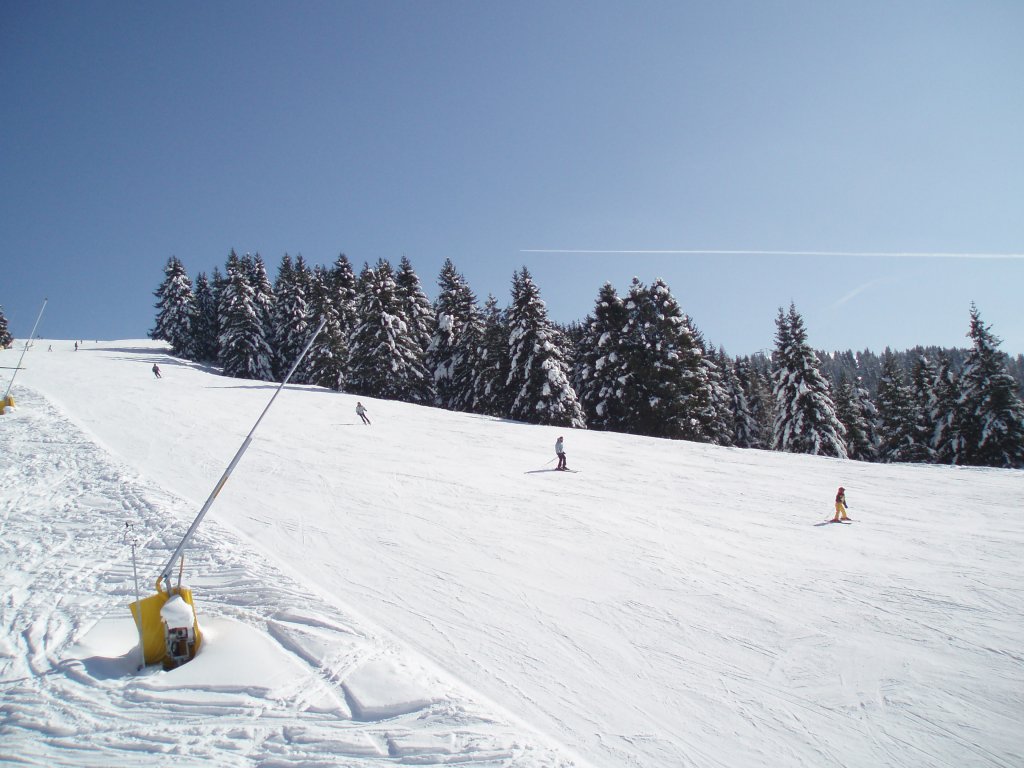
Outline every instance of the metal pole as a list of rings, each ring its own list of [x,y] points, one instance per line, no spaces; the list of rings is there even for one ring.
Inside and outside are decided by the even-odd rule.
[[[17,373],[21,368],[23,359],[33,338],[46,306],[49,298],[44,298],[44,301],[21,355],[17,366],[12,376],[3,399],[6,402],[8,396],[9,396],[12,385]]]
[[[138,541],[136,537],[134,537],[130,523],[126,522],[125,527],[125,538],[132,534],[131,543],[135,599],[137,610],[136,622],[139,641],[140,661],[138,665],[137,670],[143,669],[145,665],[145,654],[144,641],[141,612],[141,601],[139,591],[136,550]]]
[[[207,513],[252,441],[253,435],[266,414],[270,409],[278,395],[289,380],[311,347],[314,341],[326,323],[325,317],[313,334],[255,423],[200,511],[157,579],[157,586],[162,579],[170,592],[170,578],[175,562],[182,554],[196,530]]]

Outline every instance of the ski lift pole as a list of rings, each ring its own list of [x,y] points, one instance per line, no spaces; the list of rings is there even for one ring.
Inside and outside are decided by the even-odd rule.
[[[157,579],[157,589],[162,579],[170,592],[170,579],[175,563],[184,551],[198,527],[222,489],[252,441],[254,433],[280,393],[308,352],[316,338],[326,323],[326,318],[324,318],[276,390],[268,403],[248,434],[193,522]]]
[[[48,298],[44,298],[44,301],[31,332],[26,342],[18,363],[12,375],[2,402],[7,402],[13,383],[18,371],[21,367],[24,357],[33,338],[48,301]]]

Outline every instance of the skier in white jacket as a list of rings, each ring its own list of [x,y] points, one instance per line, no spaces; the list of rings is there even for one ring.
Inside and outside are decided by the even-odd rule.
[[[555,447],[555,451],[558,458],[558,463],[557,470],[567,470],[566,461],[566,454],[563,445],[563,437],[559,436],[556,441]]]
[[[363,423],[369,425],[371,423],[367,415],[367,411],[361,402],[357,402],[356,411]]]

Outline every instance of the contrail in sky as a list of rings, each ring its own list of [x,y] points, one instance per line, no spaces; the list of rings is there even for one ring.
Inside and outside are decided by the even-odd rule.
[[[850,291],[833,304],[831,308],[836,309],[847,303],[861,293],[870,288],[888,282],[892,282],[882,279],[877,279],[866,282]]]
[[[521,249],[520,253],[595,255],[609,255],[613,254],[632,255],[744,255],[791,256],[859,257],[957,259],[1024,260],[1024,253],[963,253],[941,252],[885,252],[863,251],[794,251],[772,250],[646,250],[546,249]]]

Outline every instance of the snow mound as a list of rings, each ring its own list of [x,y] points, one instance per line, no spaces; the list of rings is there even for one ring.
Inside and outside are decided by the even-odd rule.
[[[165,602],[160,611],[161,618],[168,627],[191,627],[195,621],[195,614],[192,606],[188,603],[179,595],[174,595]]]
[[[431,692],[426,676],[421,670],[413,670],[407,665],[393,659],[377,659],[364,664],[347,677],[343,685],[352,705],[354,716],[361,720],[374,720],[391,718],[424,709],[439,700]]]
[[[203,643],[193,660],[176,668],[142,678],[138,686],[155,691],[194,689],[225,692],[242,692],[257,698],[280,697],[281,691],[293,686],[295,678],[304,676],[308,671],[290,654],[257,629],[244,623],[222,618],[203,618]]]

